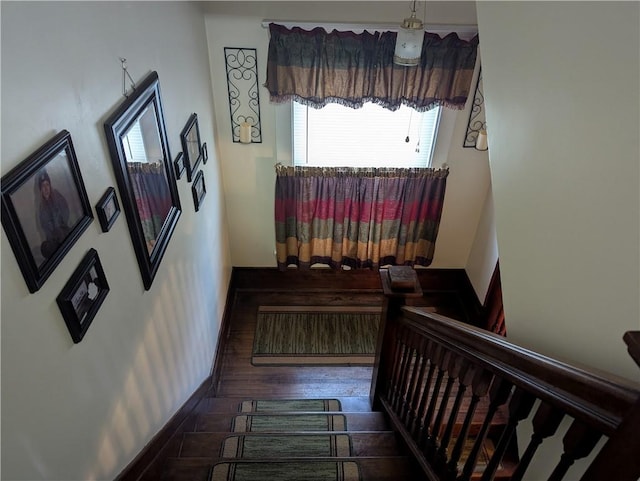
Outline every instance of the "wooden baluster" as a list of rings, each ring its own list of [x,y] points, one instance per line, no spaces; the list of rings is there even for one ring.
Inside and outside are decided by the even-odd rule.
[[[425,428],[421,434],[419,444],[426,448],[429,438],[434,435],[431,429],[432,422],[435,411],[441,387],[442,381],[446,372],[445,368],[451,354],[449,351],[445,351],[443,356],[437,364],[437,370],[438,370],[435,383],[432,392],[428,410],[425,419],[424,424]]]
[[[409,344],[409,334],[407,329],[404,339],[404,349],[398,381],[398,387],[396,391],[396,395],[392,405],[395,412],[398,413],[405,394],[406,384],[406,379],[413,356],[414,350]]]
[[[404,368],[409,350],[409,346],[407,344],[407,338],[411,335],[409,331],[406,327],[400,326],[398,328],[398,346],[392,378],[393,380],[393,396],[389,397],[389,402],[393,407],[398,399],[401,387],[400,381],[402,377],[402,372]]]
[[[490,460],[481,477],[481,481],[491,481],[494,477],[498,467],[507,449],[519,422],[528,417],[535,402],[536,398],[531,394],[519,388],[517,388],[514,392],[509,403],[509,420],[500,437],[500,439]]]
[[[412,435],[414,439],[417,442],[424,427],[424,418],[426,414],[427,405],[430,398],[430,390],[437,365],[437,359],[441,352],[440,346],[434,342],[430,341],[428,348],[429,368],[427,379],[423,387],[422,395],[420,401],[414,426],[412,430]]]
[[[511,481],[521,481],[537,449],[544,439],[554,435],[564,416],[563,412],[542,401],[532,421],[533,431],[530,442],[522,456],[514,473],[511,478]]]
[[[409,344],[409,340],[411,337],[411,331],[405,327],[400,327],[400,337],[402,344],[402,348],[398,360],[398,368],[395,377],[395,390],[392,405],[395,410],[395,406],[399,401],[402,390],[402,383],[403,377],[410,354],[411,348]]]
[[[391,375],[388,386],[387,397],[389,403],[392,403],[395,397],[398,384],[398,380],[402,362],[405,345],[403,341],[404,330],[399,329],[396,331],[395,346],[393,353]]]
[[[431,365],[428,379],[424,389],[423,401],[421,406],[420,427],[414,438],[419,445],[425,439],[428,434],[430,419],[428,419],[428,405],[430,409],[433,399],[437,399],[438,391],[433,388],[433,377],[439,369],[439,366],[445,354],[444,348],[439,344],[435,346],[431,361]],[[438,371],[438,376],[441,374]]]
[[[401,389],[399,398],[397,403],[396,412],[400,418],[402,412],[406,411],[407,403],[407,398],[409,394],[410,384],[410,379],[415,368],[417,349],[409,344],[408,348],[408,352],[404,368],[401,379]]]
[[[421,344],[421,362],[419,374],[416,383],[411,402],[407,420],[404,422],[409,432],[413,432],[416,420],[418,416],[420,400],[424,398],[424,384],[427,368],[430,364],[429,360],[432,342],[425,338]]]
[[[463,472],[460,478],[466,480],[470,479],[474,472],[474,470],[480,450],[486,438],[494,417],[499,408],[508,401],[513,385],[504,379],[494,378],[489,393],[489,398],[490,404],[475,442],[463,468]]]
[[[410,402],[412,398],[416,380],[421,362],[422,362],[419,349],[413,346],[412,351],[411,362],[410,362],[406,378],[404,384],[403,394],[399,408],[397,413],[398,417],[404,424],[408,413],[410,409]]]
[[[452,389],[455,381],[459,375],[463,364],[463,358],[452,353],[451,354],[447,363],[444,367],[446,370],[448,377],[434,424],[432,436],[428,440],[428,448],[435,452],[439,448],[438,439],[441,435],[444,416],[447,410]]]
[[[467,388],[471,383],[475,373],[474,366],[465,360],[463,361],[458,378],[458,390],[446,428],[438,452],[437,460],[440,466],[446,465],[447,457],[447,450],[457,418],[459,410]]]
[[[428,340],[424,339],[421,339],[418,346],[415,351],[415,358],[412,373],[404,403],[403,409],[400,414],[400,417],[405,427],[410,425],[410,413],[415,410],[413,403],[418,390],[420,376],[424,372],[427,361],[426,357],[424,356],[425,346]]]
[[[600,438],[602,434],[594,430],[577,421],[574,421],[563,438],[564,451],[558,464],[547,481],[559,481],[563,479],[568,470],[575,461],[575,460],[583,458],[590,454]]]

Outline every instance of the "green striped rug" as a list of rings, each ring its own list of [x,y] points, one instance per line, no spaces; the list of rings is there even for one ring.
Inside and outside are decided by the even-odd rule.
[[[216,464],[211,471],[210,481],[253,481],[264,480],[287,481],[360,481],[359,466],[354,462],[317,461],[257,462],[239,462],[224,462]]]
[[[228,458],[253,458],[271,459],[282,457],[349,457],[351,453],[351,441],[349,436],[345,434],[253,434],[245,435],[230,436],[225,439],[221,451],[221,457]]]
[[[346,417],[341,414],[301,414],[275,415],[257,414],[255,415],[238,415],[233,418],[232,423],[231,431],[235,433],[242,432],[277,432],[300,431],[347,431],[347,426]]]
[[[287,400],[254,400],[241,402],[239,409],[240,412],[274,412],[297,411],[341,411],[341,404],[339,400],[335,399],[289,399]]]
[[[378,329],[381,316],[381,307],[359,306],[259,306],[252,356],[252,364],[257,365],[368,365],[374,363]]]

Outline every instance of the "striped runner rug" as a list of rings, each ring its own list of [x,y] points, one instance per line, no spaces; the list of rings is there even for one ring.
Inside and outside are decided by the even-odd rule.
[[[259,306],[251,363],[255,365],[369,365],[374,363],[378,329],[380,322],[382,308],[377,306]]]
[[[259,458],[266,459],[302,457],[349,457],[351,453],[351,440],[349,435],[343,434],[256,434],[229,436],[224,440],[221,450],[221,458],[247,458],[252,459]]]
[[[267,400],[253,400],[240,402],[239,412],[274,412],[297,411],[341,411],[341,404],[339,400],[335,399],[284,399],[280,400],[272,399]]]
[[[231,431],[235,433],[242,432],[272,432],[305,431],[347,431],[347,426],[346,417],[341,414],[317,414],[288,414],[276,415],[258,414],[238,415],[233,418],[232,423]]]

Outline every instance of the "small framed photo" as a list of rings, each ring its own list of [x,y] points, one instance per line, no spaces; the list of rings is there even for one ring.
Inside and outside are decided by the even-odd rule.
[[[208,160],[208,155],[207,144],[206,142],[202,144],[202,149],[203,163],[206,164]]]
[[[117,218],[120,212],[120,207],[113,187],[109,187],[97,204],[96,207],[97,216],[103,232],[108,232]]]
[[[174,161],[174,167],[175,171],[176,179],[180,179],[182,176],[185,170],[184,156],[182,152],[180,152]]]
[[[206,192],[206,188],[204,179],[204,175],[201,169],[197,174],[194,181],[192,185],[192,191],[195,209],[196,212],[198,212],[200,208],[202,201],[205,196]]]
[[[78,343],[82,340],[95,316],[109,291],[109,287],[96,249],[90,249],[63,288],[56,300],[74,343]]]
[[[192,181],[195,173],[202,159],[202,152],[200,135],[199,130],[197,114],[193,112],[188,120],[180,135],[184,156],[185,157],[184,161],[186,169],[188,182]]]
[[[1,221],[30,293],[38,291],[93,220],[93,214],[81,175],[70,133],[64,130],[54,136],[28,157],[1,178]]]

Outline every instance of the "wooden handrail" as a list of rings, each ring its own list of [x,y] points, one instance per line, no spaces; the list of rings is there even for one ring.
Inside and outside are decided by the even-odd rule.
[[[586,422],[608,435],[617,428],[622,418],[640,395],[640,387],[625,379],[582,369],[535,352],[508,341],[501,336],[452,319],[412,307],[403,307],[405,321],[417,333],[435,339],[452,351],[472,358],[488,370],[533,393],[536,397],[550,402],[574,416],[583,416]]]
[[[515,480],[523,479],[541,444],[556,438],[558,458],[543,460],[550,465],[549,481],[566,480],[575,461],[589,455],[595,456],[582,476],[582,481],[613,479],[617,481],[637,481],[640,475],[640,385],[619,377],[557,360],[508,341],[503,337],[417,307],[406,306],[407,298],[422,295],[415,271],[413,284],[404,281],[401,289],[394,289],[388,272],[380,270],[386,300],[377,353],[371,395],[373,406],[383,409],[430,481],[477,479],[491,481],[500,470],[500,477]],[[631,355],[640,366],[640,332],[629,332],[623,336]],[[528,445],[518,447],[515,435],[522,425],[529,425],[532,433]],[[491,458],[478,465],[481,451]],[[408,269],[400,275],[407,279],[412,275]],[[505,469],[507,457],[511,464]]]

